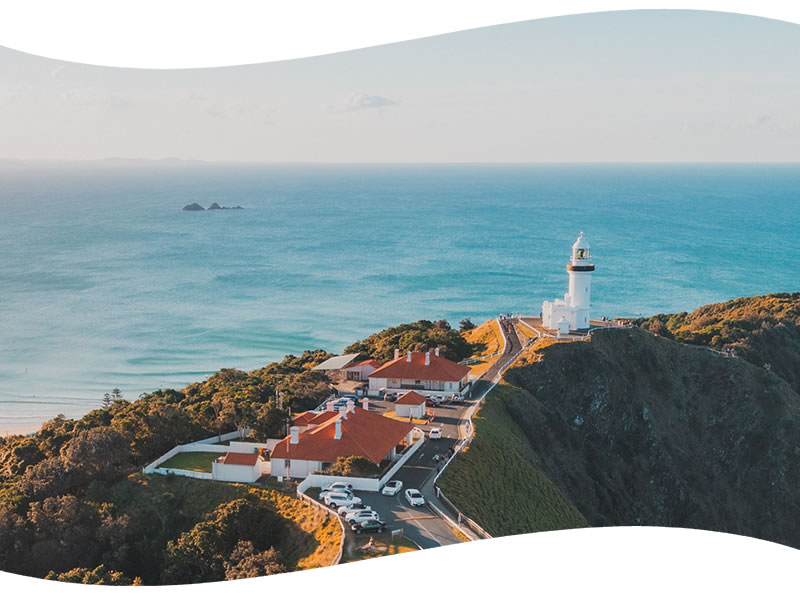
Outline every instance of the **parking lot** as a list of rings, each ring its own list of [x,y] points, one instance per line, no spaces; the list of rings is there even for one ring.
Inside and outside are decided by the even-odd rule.
[[[432,427],[442,427],[442,439],[427,440],[420,449],[391,479],[403,481],[403,488],[394,496],[385,496],[379,493],[356,491],[357,496],[380,515],[381,520],[387,523],[389,530],[402,529],[405,536],[411,539],[424,549],[460,542],[460,540],[447,523],[433,513],[427,506],[413,507],[408,504],[404,496],[404,490],[408,488],[420,489],[425,482],[432,480],[436,470],[445,462],[448,452],[455,445],[460,421],[460,416],[464,409],[464,405],[450,404],[428,409],[435,414],[431,423],[418,425],[427,435]],[[380,414],[395,410],[392,402],[370,400],[370,410]],[[319,490],[309,490],[309,495],[318,499]]]

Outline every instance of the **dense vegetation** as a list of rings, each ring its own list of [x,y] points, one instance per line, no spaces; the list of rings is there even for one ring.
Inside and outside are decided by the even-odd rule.
[[[137,470],[176,445],[247,426],[254,428],[257,439],[282,435],[289,412],[313,408],[331,393],[326,376],[310,369],[330,355],[322,350],[291,356],[250,373],[225,368],[203,382],[191,384],[182,390],[160,390],[128,403],[117,390],[103,397],[102,406],[76,421],[59,416],[44,424],[34,436],[0,438],[0,570],[67,581],[125,584],[139,578],[148,584],[200,581],[274,572],[287,567],[281,556],[283,518],[260,499],[218,500],[208,510],[183,513],[184,500],[178,493],[187,480],[183,478],[143,491]]]
[[[100,407],[77,420],[59,416],[44,424],[34,436],[0,438],[0,570],[71,582],[114,584],[164,584],[218,580],[259,575],[328,563],[324,556],[339,528],[319,512],[290,498],[300,508],[275,500],[274,490],[236,491],[244,488],[181,478],[140,475],[139,469],[176,445],[238,429],[253,428],[256,440],[283,436],[290,415],[316,407],[331,393],[328,376],[311,368],[333,355],[318,349],[248,372],[228,368],[181,390],[159,390],[129,402],[116,388],[99,401]],[[445,321],[421,321],[386,330],[351,346],[347,352],[360,351],[364,357],[389,360],[395,347],[405,350],[440,347],[444,356],[457,360],[470,356],[473,348]],[[377,472],[372,462],[351,458],[338,461],[334,467],[345,475]]]
[[[354,343],[345,349],[344,353],[359,353],[366,358],[373,358],[380,361],[387,361],[393,359],[395,349],[400,349],[401,353],[409,351],[425,351],[438,347],[440,348],[440,355],[454,361],[461,361],[471,356],[473,352],[473,348],[458,331],[454,330],[446,320],[433,322],[425,320],[386,329],[363,340]]]
[[[727,350],[757,366],[769,369],[789,382],[796,392],[800,392],[800,293],[782,293],[733,300],[729,302],[704,306],[691,313],[663,314],[635,321],[639,326],[657,334],[684,343],[704,345],[723,350]]]

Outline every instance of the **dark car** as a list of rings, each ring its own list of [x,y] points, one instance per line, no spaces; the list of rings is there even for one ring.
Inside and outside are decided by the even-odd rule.
[[[387,526],[385,522],[378,520],[374,520],[370,519],[353,525],[353,529],[356,534],[369,533],[382,533],[386,530]]]

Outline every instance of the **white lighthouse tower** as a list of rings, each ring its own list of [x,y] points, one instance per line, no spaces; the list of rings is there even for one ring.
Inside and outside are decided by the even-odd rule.
[[[569,278],[569,291],[564,296],[564,300],[544,301],[542,305],[542,323],[544,327],[561,332],[590,328],[591,288],[591,279],[595,264],[591,263],[590,247],[582,231],[573,246],[571,260],[567,267]]]

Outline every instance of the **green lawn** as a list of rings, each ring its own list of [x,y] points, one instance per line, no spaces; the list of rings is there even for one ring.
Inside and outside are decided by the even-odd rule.
[[[199,472],[212,472],[212,462],[224,454],[223,453],[213,452],[182,452],[169,459],[160,465],[159,468],[165,468],[182,469]]]

